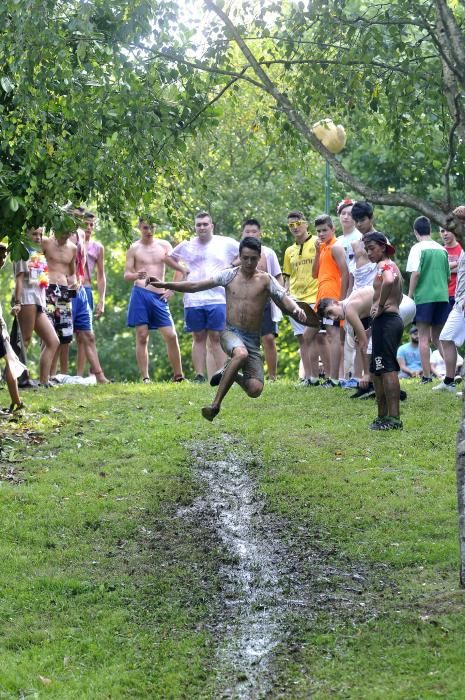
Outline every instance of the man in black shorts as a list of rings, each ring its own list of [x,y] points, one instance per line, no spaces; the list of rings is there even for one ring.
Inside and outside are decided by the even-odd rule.
[[[402,429],[399,406],[400,396],[400,388],[398,376],[399,366],[397,359],[397,352],[403,332],[403,323],[398,310],[402,296],[402,277],[395,263],[389,259],[395,252],[394,247],[390,244],[385,235],[379,232],[374,232],[363,237],[369,261],[377,264],[376,273],[373,283],[374,293],[370,315],[372,319],[372,349],[370,370],[375,389],[378,408],[378,416],[369,427],[374,430],[387,430]]]

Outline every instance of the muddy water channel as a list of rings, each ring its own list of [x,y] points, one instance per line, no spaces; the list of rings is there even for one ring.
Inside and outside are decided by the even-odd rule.
[[[365,577],[349,568],[343,571],[331,564],[318,548],[299,547],[291,552],[282,535],[289,536],[285,525],[267,511],[265,501],[259,493],[253,476],[257,469],[257,459],[244,444],[229,434],[209,441],[188,444],[194,475],[200,482],[202,494],[192,505],[179,511],[177,515],[192,525],[200,522],[208,527],[225,552],[220,573],[222,614],[218,620],[214,632],[218,641],[216,658],[217,682],[215,697],[222,698],[256,699],[274,696],[279,693],[274,676],[274,660],[276,652],[293,643],[291,637],[298,618],[310,626],[318,611],[347,609],[364,604],[353,601],[363,591]]]
[[[254,457],[238,441],[226,435],[219,446],[217,442],[190,445],[196,475],[202,482],[204,494],[192,507],[198,514],[200,510],[212,520],[212,524],[227,553],[220,575],[223,585],[224,619],[219,622],[220,643],[217,654],[218,690],[222,697],[255,698],[265,697],[270,691],[272,683],[271,664],[273,650],[284,639],[286,611],[291,603],[288,590],[284,591],[283,585],[287,578],[286,549],[277,538],[264,513],[264,502],[258,497],[255,484],[250,473],[250,467]]]

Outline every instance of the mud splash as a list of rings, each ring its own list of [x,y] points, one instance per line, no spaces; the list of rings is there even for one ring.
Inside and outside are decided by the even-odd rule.
[[[264,501],[259,497],[251,473],[256,462],[248,449],[231,436],[224,435],[220,446],[217,441],[189,444],[189,449],[192,455],[194,472],[202,484],[203,495],[190,506],[177,513],[183,517],[202,518],[203,523],[209,520],[226,553],[225,561],[220,572],[223,587],[222,591],[224,615],[218,623],[217,636],[220,642],[217,654],[217,687],[215,696],[225,698],[252,699],[266,697],[273,687],[271,663],[274,650],[286,637],[289,610],[306,604],[296,598],[303,591],[292,575],[292,558],[270,523],[270,517],[264,512]]]

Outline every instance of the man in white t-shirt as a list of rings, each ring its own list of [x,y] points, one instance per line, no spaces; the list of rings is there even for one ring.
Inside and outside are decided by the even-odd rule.
[[[220,344],[220,332],[224,329],[226,316],[225,288],[219,286],[196,293],[184,293],[184,311],[185,331],[192,333],[192,362],[195,374],[195,381],[204,383],[206,370],[209,377],[224,366],[225,356]],[[212,278],[222,270],[231,265],[238,254],[239,248],[238,242],[231,238],[213,234],[214,226],[210,213],[200,210],[195,216],[195,226],[196,236],[177,245],[168,257],[184,265],[189,282]],[[180,275],[176,274],[175,279],[180,279]]]
[[[282,313],[270,298],[265,306],[261,329],[261,340],[265,357],[269,380],[274,381],[277,375],[277,352],[275,339],[278,334],[278,323],[282,317]],[[276,279],[280,286],[284,286],[284,282],[280,265],[276,254],[270,247],[261,244],[261,255],[257,269],[267,272]],[[241,235],[241,240],[247,237],[252,237],[260,240],[262,236],[260,222],[256,218],[251,218],[246,220],[243,224]],[[236,262],[240,264],[239,257]]]
[[[336,244],[340,245],[344,248],[346,256],[346,261],[349,272],[349,286],[347,290],[346,297],[350,295],[354,282],[354,272],[356,268],[356,264],[355,255],[352,244],[362,239],[362,235],[355,226],[355,222],[352,216],[352,209],[354,202],[351,198],[346,198],[339,202],[336,209],[343,233],[336,240]],[[346,327],[341,327],[341,341],[343,349],[342,365],[340,369],[340,376],[345,378],[339,383],[343,388],[350,389],[358,389],[358,381],[357,377],[361,377],[363,371],[363,367],[361,353],[359,346],[355,342],[353,335],[346,333]],[[350,371],[352,374],[351,378],[346,379]]]

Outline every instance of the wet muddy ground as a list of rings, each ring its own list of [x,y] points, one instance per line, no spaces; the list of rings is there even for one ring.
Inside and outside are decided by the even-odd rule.
[[[214,696],[220,698],[254,699],[276,697],[301,697],[282,686],[281,669],[290,655],[298,662],[302,639],[323,614],[330,625],[339,617],[357,622],[377,615],[375,601],[380,589],[385,586],[382,570],[369,571],[346,561],[331,547],[322,542],[309,523],[293,527],[268,510],[266,502],[257,487],[256,477],[261,465],[249,447],[231,435],[223,435],[220,441],[194,442],[188,445],[194,478],[198,481],[200,496],[191,504],[178,509],[177,516],[190,531],[200,528],[224,552],[220,558],[218,577],[220,588],[210,608],[215,611],[208,627],[216,640],[216,656],[212,664],[215,675]],[[305,684],[307,690],[312,684],[308,677]]]

